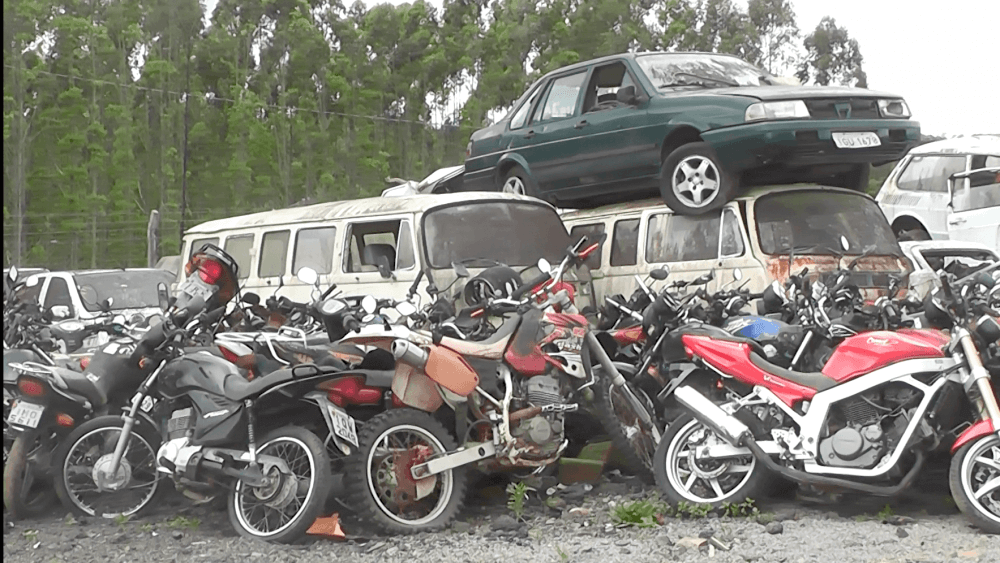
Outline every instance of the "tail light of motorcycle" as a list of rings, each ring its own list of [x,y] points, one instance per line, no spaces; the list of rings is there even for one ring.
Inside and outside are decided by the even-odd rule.
[[[198,267],[199,272],[199,276],[203,282],[214,285],[218,282],[223,272],[223,266],[214,260],[202,260]]]
[[[75,421],[70,415],[63,413],[58,413],[55,418],[57,425],[69,428],[74,427]]]
[[[338,379],[325,381],[316,386],[320,389],[326,391],[331,402],[340,407],[344,407],[348,405],[369,405],[378,404],[382,397],[382,390],[364,385],[362,376],[348,376]]]
[[[86,357],[81,358],[79,362],[79,363],[81,370],[84,370],[89,366],[91,359],[89,356],[84,356]]]
[[[22,376],[18,380],[17,385],[20,392],[27,396],[38,397],[44,396],[46,392],[46,387],[44,383],[39,380],[32,377]]]

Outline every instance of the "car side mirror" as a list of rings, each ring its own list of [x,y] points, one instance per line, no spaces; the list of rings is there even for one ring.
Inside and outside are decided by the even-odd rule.
[[[163,282],[159,282],[157,285],[157,291],[158,305],[161,310],[165,311],[169,308],[170,304],[170,296],[166,284]]]
[[[621,103],[628,105],[635,105],[637,100],[635,86],[630,85],[618,89],[616,93],[616,100]]]

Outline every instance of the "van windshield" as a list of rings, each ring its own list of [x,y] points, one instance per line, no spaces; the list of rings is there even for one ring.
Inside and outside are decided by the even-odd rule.
[[[88,311],[95,312],[100,311],[100,304],[109,297],[113,299],[111,310],[139,309],[159,306],[157,283],[162,282],[169,286],[174,280],[174,276],[169,272],[161,270],[150,270],[148,271],[120,271],[89,273],[76,273],[74,277],[82,303]]]
[[[813,191],[812,190],[770,194],[761,197],[754,203],[755,217],[761,249],[767,255],[784,255],[794,248],[798,254],[835,255],[839,254],[860,255],[874,245],[874,254],[901,256],[901,250],[883,213],[874,201],[860,194]],[[847,250],[842,249],[841,236],[849,242]]]
[[[429,266],[438,269],[449,268],[453,262],[460,262],[471,267],[492,265],[496,261],[512,267],[533,265],[542,257],[554,263],[562,258],[570,243],[569,235],[555,210],[539,204],[503,201],[477,202],[442,207],[426,212],[423,221],[423,233]]]

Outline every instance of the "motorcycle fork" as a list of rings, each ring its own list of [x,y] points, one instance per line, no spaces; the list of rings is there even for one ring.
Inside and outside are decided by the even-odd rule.
[[[610,374],[612,383],[621,389],[627,400],[631,403],[643,426],[652,432],[655,440],[658,444],[660,437],[660,433],[647,408],[633,392],[624,377],[616,367],[599,342],[593,332],[588,330],[585,337],[585,343],[605,371]]]
[[[982,404],[979,413],[983,420],[991,420],[996,431],[1000,434],[1000,407],[997,402],[990,376],[983,364],[980,356],[970,334],[964,328],[959,340],[970,368],[970,374],[981,396],[980,400]]]

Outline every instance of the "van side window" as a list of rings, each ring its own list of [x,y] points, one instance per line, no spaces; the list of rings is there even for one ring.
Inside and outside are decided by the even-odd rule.
[[[1000,173],[996,172],[983,171],[983,172],[974,173],[969,177],[970,187],[974,188],[984,186],[1000,183]],[[973,155],[970,170],[974,171],[986,168],[995,168],[1000,167],[1000,156],[978,155]]]
[[[210,244],[218,246],[220,240],[216,237],[211,238],[197,239],[192,241],[189,254],[189,259],[197,252],[206,244]]]
[[[719,243],[720,212],[710,212],[702,215],[688,216],[663,213],[651,216],[649,222],[646,245],[646,262],[651,263],[664,263],[694,260],[708,260],[717,258]]]
[[[588,246],[592,243],[605,232],[605,226],[602,222],[597,224],[580,225],[573,227],[570,232],[571,244],[575,244],[579,241],[581,237],[586,236],[588,241],[584,246]],[[591,270],[599,270],[601,267],[601,262],[603,254],[603,242],[597,250],[588,257],[585,263]]]
[[[297,272],[304,267],[311,267],[319,274],[328,274],[332,272],[334,248],[336,231],[336,227],[319,227],[299,230],[296,237],[296,245],[293,258],[293,273]]]
[[[412,267],[414,263],[413,242],[409,232],[409,222],[396,220],[366,223],[356,223],[350,226],[349,245],[349,253],[345,260],[345,271],[350,272],[378,272],[378,263],[384,258],[393,270],[397,270]],[[407,246],[397,261],[397,255],[400,227],[405,225],[406,233],[402,241]]]
[[[409,221],[404,220],[400,222],[400,227],[398,236],[396,270],[404,270],[415,266],[414,245],[411,226]]]
[[[66,306],[73,310],[73,306],[71,297],[67,282],[63,278],[54,276],[50,280],[43,307],[45,309],[49,309],[55,306]]]
[[[639,223],[639,219],[624,220],[618,221],[614,224],[610,263],[613,266],[628,266],[637,264],[638,235]]]
[[[290,231],[284,230],[285,231],[268,232],[263,235],[258,268],[258,277],[262,278],[269,277],[275,277],[284,275],[287,261],[288,244],[290,237]]]
[[[731,257],[744,255],[744,245],[742,235],[739,226],[739,221],[735,213],[732,209],[724,209],[722,215],[722,237],[720,251],[720,257]]]
[[[254,235],[249,234],[247,235],[239,235],[227,237],[224,248],[225,252],[231,256],[236,261],[238,268],[238,280],[246,279],[249,275],[251,263]]]
[[[897,187],[902,190],[947,193],[947,181],[950,175],[965,170],[966,157],[962,155],[930,155],[926,156],[914,156],[906,166],[896,181]]]

